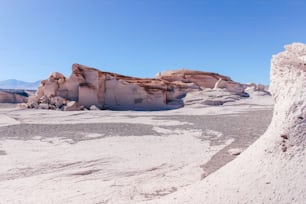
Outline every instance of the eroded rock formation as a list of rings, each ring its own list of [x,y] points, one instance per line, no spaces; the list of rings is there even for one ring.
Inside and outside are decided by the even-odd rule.
[[[108,72],[103,72],[99,70],[78,64],[73,64],[71,77],[67,78],[60,73],[56,72],[51,74],[47,80],[43,80],[35,95],[29,98],[28,106],[31,108],[69,110],[95,109],[128,110],[163,110],[179,108],[185,104],[182,99],[188,92],[208,89],[223,90],[231,95],[235,95],[237,100],[242,96],[246,96],[244,92],[245,86],[239,83],[233,81],[228,77],[213,73],[187,70],[168,71],[158,75],[157,78],[149,79],[130,77]]]
[[[285,51],[277,55],[273,56],[271,64],[270,89],[275,101],[273,118],[269,127],[263,136],[231,162],[206,178],[201,182],[165,197],[156,203],[267,203],[305,203],[306,197],[306,93],[306,44],[295,43],[285,46]]]
[[[29,99],[29,106],[33,108],[40,108],[40,104],[48,104],[50,109],[54,109],[58,108],[66,110],[79,110],[85,108],[89,109],[93,105],[101,109],[124,110],[162,110],[182,107],[183,103],[181,99],[185,94],[188,89],[193,89],[192,85],[188,84],[171,83],[160,79],[144,79],[124,76],[118,74],[100,71],[96,69],[77,64],[72,65],[72,75],[68,78],[57,72],[50,75],[48,79],[43,81],[37,91],[36,95]],[[74,101],[73,105],[69,104],[68,101]]]
[[[29,94],[23,91],[13,90],[0,90],[0,103],[23,103],[27,102],[27,97],[28,99]]]
[[[228,77],[216,73],[197,71],[187,70],[183,69],[181,70],[177,70],[167,71],[160,73],[157,74],[156,77],[163,80],[171,82],[175,82],[192,83],[199,87],[199,89],[204,88],[216,89],[218,88],[225,89],[228,91],[233,92],[237,94],[241,94],[244,92],[245,86],[242,84],[235,82]]]

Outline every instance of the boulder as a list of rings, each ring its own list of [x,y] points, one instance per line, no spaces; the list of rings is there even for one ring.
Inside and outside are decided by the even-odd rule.
[[[183,99],[184,103],[186,106],[195,105],[197,106],[202,105],[215,106],[219,106],[229,102],[234,102],[239,100],[243,98],[243,97],[239,95],[229,91],[225,89],[221,89],[219,88],[213,90],[207,89],[209,90],[196,91],[187,93],[187,96]]]
[[[56,97],[51,97],[50,102],[50,104],[55,106],[55,107],[60,109],[62,106],[66,104],[66,100],[63,98],[59,96],[54,96]]]
[[[96,111],[97,110],[101,110],[99,108],[94,105],[90,106],[89,110]]]
[[[16,105],[16,108],[21,109],[28,109],[29,107],[27,103],[20,103]]]
[[[245,92],[251,95],[251,96],[253,95],[258,96],[262,96],[271,95],[271,93],[269,91],[269,87],[262,84],[258,84],[250,83],[252,84],[247,84],[245,85],[246,89],[245,87]]]
[[[82,110],[85,108],[79,104],[79,103],[75,101],[71,101],[69,102],[68,102],[66,106],[64,108],[65,111],[77,111]]]
[[[49,109],[49,104],[45,103],[41,103],[38,105],[38,109],[46,109],[44,110]]]
[[[233,149],[229,149],[228,152],[230,155],[235,156],[240,155],[241,154],[243,150],[240,148],[231,148]]]

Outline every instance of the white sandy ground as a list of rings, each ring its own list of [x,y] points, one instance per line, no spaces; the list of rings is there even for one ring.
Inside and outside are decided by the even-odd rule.
[[[95,140],[83,141],[76,144],[69,144],[69,142],[61,141],[56,138],[45,140],[31,140],[26,142],[14,140],[1,141],[1,148],[8,154],[1,157],[0,164],[0,197],[2,203],[12,203],[20,201],[24,203],[95,203],[99,202],[130,203],[170,193],[181,187],[200,180],[202,171],[200,164],[207,162],[214,153],[221,149],[225,145],[210,147],[208,142],[200,142],[192,136],[200,134],[196,132],[187,134],[182,131],[180,137],[172,135],[158,137],[154,136],[136,137],[112,137]]]
[[[182,188],[178,191],[166,196],[147,202],[142,202],[148,204],[186,204],[184,203],[200,204],[204,203],[211,204],[221,204],[225,203],[234,204],[256,203],[273,204],[304,204],[306,200],[306,155],[305,150],[300,152],[298,155],[293,155],[294,149],[289,152],[285,153],[279,150],[275,154],[273,149],[265,149],[267,144],[271,143],[269,138],[273,132],[269,131],[257,141],[253,145],[234,160],[226,165],[203,180],[187,187]],[[263,149],[266,151],[257,151]]]
[[[27,140],[8,139],[0,140],[0,203],[111,203],[134,203],[158,199],[191,185],[200,181],[203,174],[202,164],[206,163],[218,152],[234,140],[229,139],[217,145],[210,145],[210,141],[206,140],[202,130],[188,130],[179,126],[189,124],[173,119],[157,120],[153,117],[157,115],[177,115],[178,119],[182,115],[199,115],[230,114],[259,109],[271,108],[271,104],[261,104],[254,99],[244,104],[237,103],[219,107],[187,107],[177,110],[157,112],[127,112],[97,111],[70,112],[33,110],[22,110],[11,108],[0,109],[0,127],[18,124],[62,124],[107,123],[126,123],[144,125],[154,125],[153,130],[159,133],[159,136],[153,135],[135,136],[131,135],[106,137],[100,139],[101,134],[93,133],[84,133],[86,137],[92,139],[77,142],[61,137],[46,138],[39,135],[35,135]],[[212,134],[217,137],[222,134],[214,130],[207,130],[204,134]],[[168,126],[175,126],[175,128],[164,128]]]

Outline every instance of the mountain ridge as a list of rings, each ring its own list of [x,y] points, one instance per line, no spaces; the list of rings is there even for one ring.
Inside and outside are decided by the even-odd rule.
[[[41,80],[40,80],[33,82],[28,82],[20,80],[14,79],[10,79],[6,80],[0,81],[0,89],[21,89],[32,90],[36,90],[40,84]]]

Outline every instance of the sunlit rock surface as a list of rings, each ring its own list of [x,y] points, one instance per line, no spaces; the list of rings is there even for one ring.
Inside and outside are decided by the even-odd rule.
[[[27,102],[27,97],[30,95],[24,91],[12,90],[1,90],[0,88],[0,103],[22,103]]]
[[[45,109],[47,105],[51,109],[74,110],[90,109],[93,105],[100,109],[123,110],[166,110],[179,108],[184,106],[183,99],[187,93],[194,91],[200,91],[204,89],[221,89],[231,93],[229,94],[243,96],[245,86],[233,81],[228,77],[213,73],[186,70],[172,71],[166,72],[159,75],[155,78],[149,79],[130,77],[108,72],[103,72],[99,70],[78,64],[72,65],[72,74],[68,79],[60,73],[56,72],[50,75],[47,80],[43,80],[35,95],[30,98],[28,106],[31,108],[41,108]],[[75,101],[79,106],[67,107],[69,101]],[[226,100],[221,103],[228,102]]]
[[[233,161],[195,185],[190,186],[168,196],[164,197],[160,200],[155,200],[151,203],[262,203],[296,203],[300,204],[305,203],[306,195],[306,116],[306,44],[294,43],[285,47],[285,51],[273,56],[271,64],[271,80],[270,89],[275,101],[274,111],[272,121],[265,134]]]

